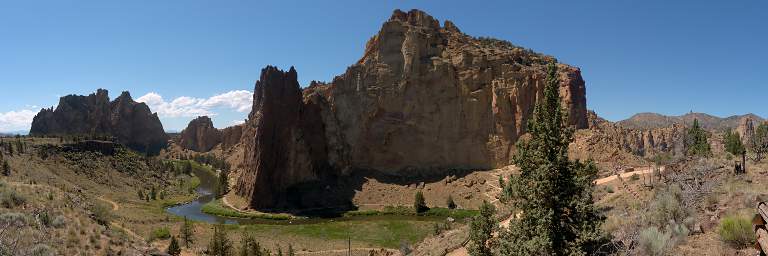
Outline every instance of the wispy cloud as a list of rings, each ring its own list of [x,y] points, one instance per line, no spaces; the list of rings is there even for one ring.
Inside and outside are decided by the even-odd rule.
[[[37,113],[37,111],[32,109],[21,109],[23,110],[5,112],[0,114],[0,132],[10,132],[24,130],[29,130],[31,124],[34,117]]]
[[[160,117],[193,117],[206,115],[209,116],[215,116],[214,108],[228,108],[238,112],[249,112],[252,106],[252,92],[244,90],[237,90],[219,94],[206,98],[197,98],[185,96],[178,97],[170,101],[166,101],[160,94],[153,92],[148,93],[138,98],[136,101],[146,103],[153,111],[157,112]]]

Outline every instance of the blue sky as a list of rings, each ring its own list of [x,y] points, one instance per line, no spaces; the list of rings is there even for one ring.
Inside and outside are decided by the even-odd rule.
[[[101,1],[0,1],[0,131],[26,130],[32,114],[42,107],[55,106],[61,95],[91,93],[97,88],[107,88],[113,98],[128,89],[135,98],[152,99],[164,109],[160,112],[166,130],[180,130],[198,113],[212,114],[215,126],[225,127],[246,117],[247,94],[265,65],[297,68],[302,86],[313,80],[330,80],[359,58],[366,42],[395,9],[422,9],[440,20],[451,19],[463,32],[475,36],[493,36],[557,57],[560,61],[580,67],[587,84],[588,107],[609,120],[621,120],[641,111],[677,115],[692,111],[724,116],[751,112],[768,117],[764,102],[768,90],[768,14],[768,0],[724,1],[379,1]]]

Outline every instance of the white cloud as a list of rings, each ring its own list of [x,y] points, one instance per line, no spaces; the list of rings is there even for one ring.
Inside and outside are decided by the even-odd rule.
[[[37,114],[37,111],[30,109],[24,109],[22,110],[5,112],[0,114],[0,132],[8,132],[24,130],[29,130],[34,116]]]
[[[138,98],[136,101],[140,102],[144,102],[161,117],[194,117],[206,115],[209,116],[214,116],[217,114],[211,110],[217,108],[228,108],[238,112],[250,112],[252,105],[252,92],[244,90],[237,90],[215,95],[209,98],[197,98],[185,96],[178,97],[169,102],[165,100],[162,96],[154,92],[151,92]]]
[[[230,126],[234,126],[239,125],[245,123],[245,120],[232,120],[234,121],[230,122]]]

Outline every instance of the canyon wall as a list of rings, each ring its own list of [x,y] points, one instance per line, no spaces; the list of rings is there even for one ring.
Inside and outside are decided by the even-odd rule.
[[[510,164],[515,142],[524,134],[527,121],[532,115],[537,99],[542,95],[546,74],[546,65],[556,59],[500,40],[485,38],[475,38],[464,34],[449,20],[442,27],[437,20],[419,10],[404,12],[396,10],[375,36],[369,40],[362,58],[330,83],[314,82],[304,90],[300,90],[295,69],[284,72],[272,67],[264,68],[255,87],[253,108],[242,132],[243,162],[237,167],[235,193],[247,198],[253,208],[267,209],[286,207],[286,190],[295,185],[348,174],[353,171],[363,169],[399,176],[422,175],[438,175],[452,169],[486,169]],[[585,86],[579,69],[559,63],[560,91],[571,125],[577,128],[587,128]]]

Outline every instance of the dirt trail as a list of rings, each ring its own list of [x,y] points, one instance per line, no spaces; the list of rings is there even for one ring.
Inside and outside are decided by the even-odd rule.
[[[297,255],[311,255],[317,254],[338,253],[345,253],[349,251],[350,249],[338,249],[336,250],[312,251],[299,251],[294,253]],[[379,251],[384,250],[388,252],[392,252],[395,253],[400,251],[394,249],[376,248],[351,248],[351,252],[352,251],[366,251],[364,252],[373,251]]]
[[[110,224],[111,225],[120,229],[121,229],[131,236],[138,240],[143,240],[145,239],[133,231],[125,227],[114,221],[111,221]],[[102,201],[104,201],[112,205],[112,210],[117,212],[120,208],[120,207],[118,203],[109,199],[105,198],[103,196],[96,198]]]
[[[611,175],[611,176],[595,180],[595,184],[598,185],[604,184],[610,182],[619,178],[619,175],[622,179],[630,177],[635,174],[642,175],[652,173],[654,169],[654,167],[649,167],[651,168],[646,167],[635,171],[620,173],[622,174]],[[660,166],[660,172],[664,172],[665,168],[663,165],[661,168]]]

